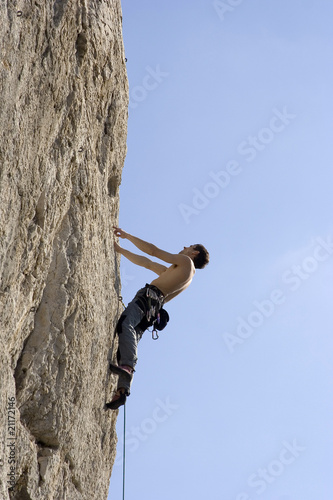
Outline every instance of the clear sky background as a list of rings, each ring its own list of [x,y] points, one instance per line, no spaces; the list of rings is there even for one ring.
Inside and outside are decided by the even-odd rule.
[[[333,106],[332,33],[333,3],[329,0],[168,0],[123,1],[123,30],[130,90],[127,154],[120,193],[120,227],[174,254],[189,244],[204,243],[212,259],[207,269],[198,270],[190,288],[167,305],[171,320],[156,342],[147,331],[139,345],[139,360],[127,408],[126,500],[181,500],[185,498],[219,500],[329,500],[333,499],[332,362],[332,279],[333,275],[332,126]],[[152,272],[137,267],[121,257],[122,294],[126,305],[143,285],[156,277]],[[121,499],[123,407],[118,418],[119,449],[111,480],[109,499]],[[126,248],[135,250],[128,241],[120,240]]]

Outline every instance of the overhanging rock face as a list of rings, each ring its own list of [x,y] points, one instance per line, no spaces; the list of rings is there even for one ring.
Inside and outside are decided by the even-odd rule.
[[[114,326],[121,312],[119,266],[113,247],[112,226],[118,223],[119,187],[126,149],[128,90],[121,26],[122,18],[120,0],[1,0],[0,11],[0,334],[1,377],[0,382],[0,498],[21,500],[106,499],[116,450],[115,423],[117,412],[105,411],[104,404],[110,397],[115,380],[108,373],[108,359],[115,354]]]

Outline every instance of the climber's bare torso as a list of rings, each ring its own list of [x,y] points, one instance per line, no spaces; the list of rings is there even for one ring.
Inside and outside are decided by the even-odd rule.
[[[159,288],[165,297],[165,302],[169,301],[187,288],[190,284],[195,273],[195,269],[192,259],[184,255],[181,264],[172,264],[170,267],[160,266],[165,268],[158,277],[150,283],[158,288]]]

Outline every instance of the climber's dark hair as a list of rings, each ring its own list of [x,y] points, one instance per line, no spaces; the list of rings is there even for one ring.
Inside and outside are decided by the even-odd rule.
[[[205,247],[203,245],[199,244],[195,244],[193,249],[199,251],[199,254],[194,257],[193,260],[195,268],[200,269],[204,268],[209,262],[209,253]]]

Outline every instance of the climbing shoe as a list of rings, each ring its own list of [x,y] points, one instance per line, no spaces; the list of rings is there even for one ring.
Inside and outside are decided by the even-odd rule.
[[[115,410],[119,408],[121,406],[125,404],[127,395],[126,394],[125,392],[121,392],[120,395],[116,394],[112,401],[108,403],[105,405],[107,409]]]

